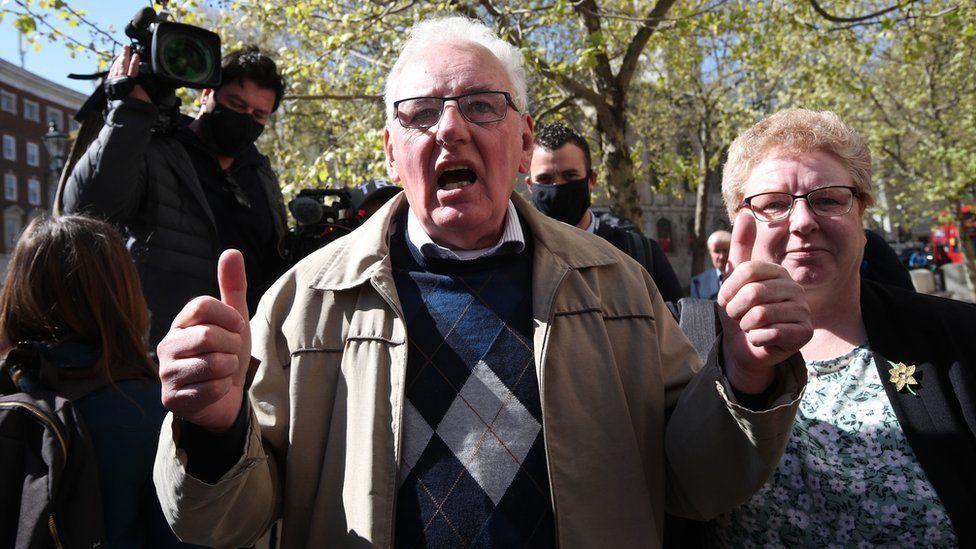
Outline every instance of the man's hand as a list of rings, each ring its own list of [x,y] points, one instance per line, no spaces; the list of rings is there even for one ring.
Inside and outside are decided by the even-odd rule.
[[[174,319],[171,329],[158,346],[157,353],[160,363],[159,373],[162,384],[162,402],[165,407],[179,417],[213,432],[222,432],[232,426],[240,410],[244,396],[244,384],[250,360],[250,335],[246,297],[246,282],[243,257],[238,250],[226,250],[220,257],[218,265],[218,281],[221,299],[204,296],[190,301]]]
[[[773,382],[775,375],[773,367],[795,353],[811,339],[813,333],[810,312],[802,286],[792,280],[787,270],[781,266],[771,263],[751,260],[757,230],[756,222],[748,211],[741,210],[735,220],[726,276],[717,297],[723,329],[723,353],[727,378],[736,390],[749,394],[760,394]]]
[[[139,73],[140,56],[131,52],[131,46],[124,46],[123,53],[118,56],[114,61],[108,73],[107,80],[126,78],[136,78]],[[146,90],[140,84],[135,84],[131,92],[128,93],[128,97],[141,100],[150,103],[152,102]]]

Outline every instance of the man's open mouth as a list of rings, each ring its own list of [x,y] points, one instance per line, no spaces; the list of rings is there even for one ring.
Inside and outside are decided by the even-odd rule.
[[[469,168],[457,167],[449,168],[439,175],[437,180],[437,184],[440,189],[449,191],[463,188],[472,184],[477,180],[477,176],[474,171]]]

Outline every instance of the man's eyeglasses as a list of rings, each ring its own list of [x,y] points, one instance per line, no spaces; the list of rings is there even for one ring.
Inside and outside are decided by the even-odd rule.
[[[443,112],[445,103],[452,100],[457,102],[459,111],[463,118],[470,122],[480,124],[500,121],[504,119],[509,107],[519,112],[509,93],[501,91],[484,91],[469,93],[451,97],[418,97],[403,99],[393,103],[396,118],[404,128],[415,129],[427,129],[437,124]]]
[[[829,186],[819,188],[801,195],[793,195],[788,193],[776,192],[762,193],[748,197],[743,200],[742,207],[748,207],[757,221],[765,222],[776,222],[789,217],[798,199],[805,199],[815,214],[826,217],[833,217],[847,214],[851,211],[854,197],[860,195],[855,187],[847,186]]]

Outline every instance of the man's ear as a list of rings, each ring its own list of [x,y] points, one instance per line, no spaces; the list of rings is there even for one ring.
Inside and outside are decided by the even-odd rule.
[[[520,163],[518,168],[520,173],[530,173],[532,156],[534,148],[534,123],[530,115],[526,113],[523,120]]]
[[[390,133],[388,128],[384,129],[383,143],[386,161],[385,162],[389,178],[393,182],[401,182],[395,162],[394,152],[390,140]]]
[[[592,191],[596,184],[596,179],[597,179],[595,170],[591,169],[588,178],[589,181],[588,184],[589,189]]]

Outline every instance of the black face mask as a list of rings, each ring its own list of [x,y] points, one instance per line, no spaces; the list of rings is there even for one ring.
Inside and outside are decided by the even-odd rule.
[[[212,112],[203,113],[200,118],[202,123],[206,129],[206,134],[218,153],[223,156],[236,157],[256,141],[263,131],[264,125],[259,123],[249,114],[237,112],[217,102]]]
[[[590,204],[589,178],[584,178],[560,184],[541,184],[535,183],[531,184],[532,201],[536,208],[547,216],[574,226],[578,224],[583,217]]]

